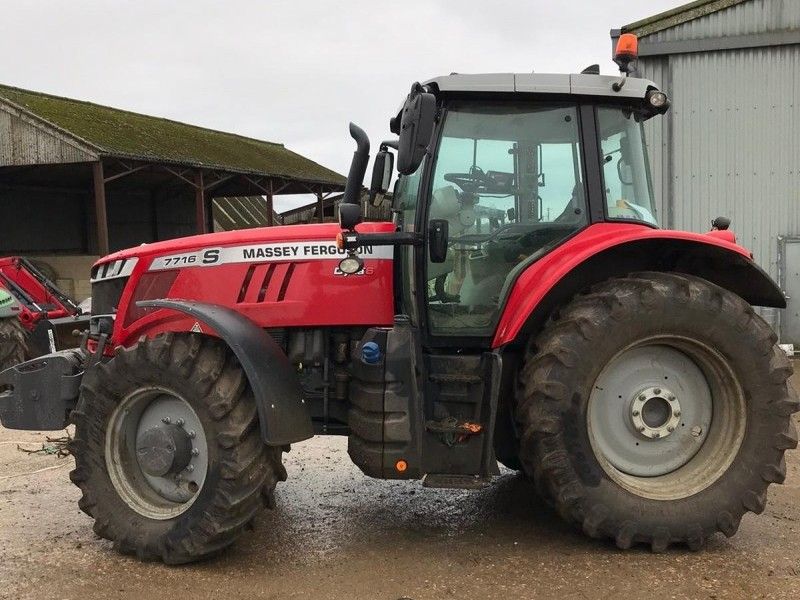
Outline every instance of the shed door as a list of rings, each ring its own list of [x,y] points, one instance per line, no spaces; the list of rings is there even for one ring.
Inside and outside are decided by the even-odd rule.
[[[781,343],[792,343],[800,347],[800,239],[784,239],[784,264],[782,285],[787,297],[787,306],[781,322]]]

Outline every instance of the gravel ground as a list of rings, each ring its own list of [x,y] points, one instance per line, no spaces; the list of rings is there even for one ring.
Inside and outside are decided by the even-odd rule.
[[[0,429],[0,598],[104,599],[109,598],[274,598],[421,599],[654,597],[661,598],[800,598],[800,454],[787,452],[787,485],[771,487],[767,509],[761,516],[747,515],[734,539],[717,536],[698,554],[679,547],[657,556],[642,547],[623,553],[611,544],[589,540],[566,525],[536,498],[530,485],[522,476],[507,472],[488,489],[475,492],[424,489],[419,484],[373,480],[362,475],[348,460],[345,438],[317,438],[295,446],[286,458],[289,480],[277,488],[277,508],[264,514],[247,534],[219,559],[177,568],[142,562],[115,554],[108,543],[93,536],[90,519],[77,509],[78,490],[67,479],[73,459],[21,453],[16,447],[38,448],[46,435]]]

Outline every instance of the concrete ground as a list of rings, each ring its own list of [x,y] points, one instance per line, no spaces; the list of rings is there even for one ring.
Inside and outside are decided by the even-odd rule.
[[[277,508],[258,519],[257,525],[220,558],[195,565],[170,567],[117,555],[107,542],[93,536],[90,519],[77,509],[78,490],[67,479],[73,459],[20,453],[17,447],[38,448],[45,435],[0,430],[0,598],[104,599],[109,598],[185,599],[226,598],[400,599],[565,598],[800,598],[800,453],[787,453],[787,485],[771,487],[768,506],[762,516],[746,515],[735,538],[716,537],[698,554],[678,547],[658,556],[641,547],[624,553],[611,544],[590,540],[566,525],[535,496],[527,480],[509,472],[484,491],[474,492],[423,489],[418,483],[386,482],[366,478],[348,461],[345,439],[318,438],[295,446],[286,459],[290,479],[278,487]]]

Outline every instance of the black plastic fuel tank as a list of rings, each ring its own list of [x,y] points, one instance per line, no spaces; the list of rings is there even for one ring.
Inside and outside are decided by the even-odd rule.
[[[417,346],[414,331],[405,316],[397,316],[394,328],[370,328],[360,342],[353,348],[349,397],[350,405],[348,420],[351,432],[348,441],[348,451],[353,462],[366,474],[373,477],[403,479],[420,477],[420,431],[422,419],[418,413],[420,389]]]

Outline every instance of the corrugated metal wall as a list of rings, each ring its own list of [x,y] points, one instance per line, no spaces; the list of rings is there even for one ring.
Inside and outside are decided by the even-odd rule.
[[[650,118],[645,124],[645,136],[651,168],[651,179],[656,201],[657,218],[663,227],[672,227],[669,206],[666,199],[670,197],[669,189],[670,183],[669,176],[670,170],[671,150],[669,146],[669,120],[673,114],[671,110],[666,116]],[[672,89],[668,58],[654,57],[647,60],[641,59],[639,67],[643,77],[653,81],[672,98]]]
[[[673,164],[672,193],[675,225],[682,228],[707,226],[718,213],[730,216],[741,242],[752,250],[758,263],[777,279],[777,236],[800,232],[800,170],[798,144],[800,137],[800,105],[794,100],[800,97],[800,83],[794,75],[800,65],[800,46],[679,55],[671,57],[673,87],[676,91],[672,126]]]
[[[800,28],[800,0],[750,0],[731,7],[652,34],[644,38],[648,42],[674,41],[751,34]]]
[[[719,215],[729,216],[741,243],[751,249],[757,262],[778,281],[778,237],[800,235],[800,75],[800,45],[781,46],[644,57],[639,61],[642,75],[654,81],[671,96],[673,106],[665,118],[654,118],[645,126],[660,219],[664,226],[705,232],[713,218]],[[641,43],[757,33],[800,27],[800,0],[752,0],[644,38]]]

